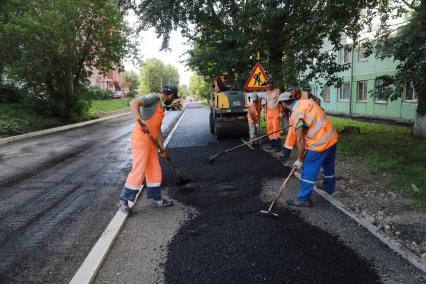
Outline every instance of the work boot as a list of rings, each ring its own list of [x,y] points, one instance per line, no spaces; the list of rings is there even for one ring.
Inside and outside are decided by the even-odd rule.
[[[280,152],[282,148],[282,140],[280,139],[276,139],[275,142],[275,152]]]
[[[306,200],[301,200],[298,198],[295,198],[287,200],[287,204],[291,206],[302,207],[309,207],[313,206],[312,202],[310,198]]]
[[[162,199],[156,200],[153,201],[153,205],[155,208],[168,207],[173,205],[173,202],[172,201],[168,201],[164,199],[160,198]]]
[[[266,151],[271,152],[275,150],[275,140],[271,140],[269,145],[268,145],[263,149]]]
[[[127,214],[131,212],[131,208],[129,207],[128,202],[127,200],[121,200],[120,198],[119,205],[119,210],[122,212]]]

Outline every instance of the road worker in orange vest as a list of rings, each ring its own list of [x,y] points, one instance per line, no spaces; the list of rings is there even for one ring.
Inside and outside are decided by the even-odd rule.
[[[315,101],[320,107],[321,103],[321,102],[319,98],[313,95],[310,91],[310,87],[308,87],[306,92],[303,91],[299,88],[297,83],[290,83],[288,87],[287,91],[291,93],[292,97],[296,100],[304,100],[311,99]],[[295,132],[290,128],[289,128],[282,152],[279,156],[280,159],[285,160],[290,157],[291,151],[296,143],[297,137]],[[290,112],[285,108],[284,109],[283,107],[284,111]]]
[[[280,151],[282,142],[281,140],[279,131],[280,127],[280,119],[282,115],[281,111],[282,107],[278,102],[278,98],[280,94],[280,90],[273,87],[273,77],[268,77],[267,82],[268,89],[265,93],[265,102],[264,113],[267,124],[267,133],[278,131],[276,133],[269,135],[270,143],[265,150],[270,151]]]
[[[337,133],[323,109],[313,100],[295,100],[290,92],[286,92],[280,95],[279,100],[285,108],[291,111],[290,122],[292,131],[296,132],[297,138],[298,157],[293,166],[302,171],[299,194],[297,198],[288,200],[287,204],[293,206],[299,206],[308,207],[312,205],[310,197],[318,174],[322,166],[323,169],[323,182],[322,189],[330,194],[334,192],[335,186],[335,163],[336,145],[338,138]],[[306,150],[305,159],[303,157]]]
[[[163,146],[163,137],[161,131],[161,126],[164,115],[163,104],[170,105],[177,94],[177,90],[176,86],[172,84],[167,84],[163,89],[160,95],[152,93],[136,98],[130,101],[130,107],[136,121],[135,127],[133,129],[131,139],[132,163],[132,169],[128,176],[125,184],[120,195],[120,210],[124,212],[129,212],[130,208],[128,202],[133,202],[145,179],[147,190],[147,199],[153,199],[153,206],[157,208],[171,206],[173,203],[162,198],[161,192],[162,174],[157,147],[147,134],[148,130],[157,141]],[[168,154],[166,150],[159,154],[166,158]],[[137,120],[143,123],[141,126]]]
[[[260,115],[261,105],[261,101],[257,94],[255,93],[250,93],[249,96],[248,108],[247,115],[249,131],[249,134],[250,140],[254,140],[256,138],[258,131],[258,126]],[[256,142],[255,146],[259,145]]]

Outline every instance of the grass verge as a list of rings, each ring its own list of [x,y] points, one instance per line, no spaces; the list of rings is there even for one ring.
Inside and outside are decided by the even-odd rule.
[[[345,135],[341,135],[339,139],[338,150],[339,154],[350,157],[358,157],[365,161],[366,168],[375,174],[391,176],[390,184],[383,186],[387,190],[397,190],[408,194],[414,199],[419,207],[426,208],[426,141],[412,136],[408,127],[360,121],[344,118],[330,117],[331,121],[339,132],[346,126],[354,126],[360,129],[361,134]]]
[[[41,115],[30,109],[20,104],[0,104],[0,138],[10,136],[22,134],[33,131],[35,131],[58,126],[62,124],[58,118],[46,116]]]
[[[128,108],[129,99],[117,99],[115,100],[94,100],[91,102],[91,106],[89,110],[89,115],[93,115],[99,113],[111,112],[112,111],[124,109]]]
[[[17,135],[40,130],[60,126],[66,124],[55,117],[44,116],[21,104],[0,104],[0,138]],[[93,100],[89,112],[89,118],[95,118],[99,117],[99,114],[128,108],[129,99],[119,99],[115,100]]]

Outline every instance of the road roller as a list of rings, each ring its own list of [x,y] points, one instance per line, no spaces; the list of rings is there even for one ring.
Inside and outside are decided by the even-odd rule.
[[[219,93],[212,87],[210,101],[210,132],[214,134],[218,140],[219,139],[230,137],[245,137],[248,135],[247,106],[246,93],[242,91],[228,90],[219,89]]]

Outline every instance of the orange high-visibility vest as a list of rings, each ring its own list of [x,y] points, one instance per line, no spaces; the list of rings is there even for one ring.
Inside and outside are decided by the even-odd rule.
[[[295,144],[296,144],[297,139],[297,135],[295,131],[290,127],[287,134],[286,139],[284,143],[284,147],[288,149],[293,149]],[[307,100],[308,95],[306,92],[302,92],[301,99],[299,100]],[[313,101],[316,103],[317,103],[314,99]],[[313,99],[308,99],[311,100]],[[289,122],[291,125],[290,121]]]
[[[305,149],[320,152],[324,151],[336,143],[338,139],[337,133],[323,109],[320,108],[314,100],[298,100],[293,107],[291,116],[289,121],[291,125],[288,137],[292,137],[293,140],[296,135],[296,125],[301,118],[310,128],[304,131],[305,139]],[[289,146],[295,145],[293,144],[287,145]],[[288,147],[285,145],[286,148],[293,149]],[[286,144],[288,142],[286,138]]]

